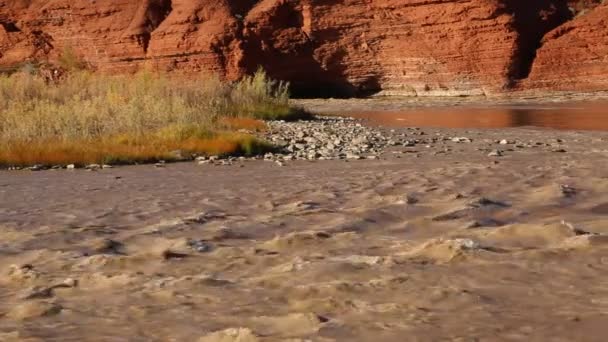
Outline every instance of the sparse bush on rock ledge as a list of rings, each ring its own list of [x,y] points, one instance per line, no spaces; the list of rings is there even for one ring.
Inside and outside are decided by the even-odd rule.
[[[307,113],[289,105],[288,85],[268,79],[262,70],[232,85],[211,76],[204,76],[188,79],[179,79],[145,72],[130,76],[103,76],[82,71],[69,74],[64,80],[55,84],[46,82],[43,78],[24,72],[0,77],[0,166],[56,165],[96,163],[135,163],[188,158],[193,155],[239,154],[244,155],[258,154],[272,149],[272,145],[236,130],[261,130],[265,125],[258,120],[271,119],[297,119],[305,117]]]

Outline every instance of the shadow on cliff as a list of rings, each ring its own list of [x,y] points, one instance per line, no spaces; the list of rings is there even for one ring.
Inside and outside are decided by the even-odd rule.
[[[537,50],[541,47],[543,37],[550,31],[565,23],[573,18],[573,14],[569,8],[568,0],[540,0],[534,1],[508,0],[504,0],[504,5],[501,11],[512,16],[512,27],[517,33],[516,46],[507,75],[509,81],[508,88],[516,87],[518,81],[528,78],[532,70],[536,56]]]
[[[143,49],[143,54],[147,53],[151,38],[152,32],[154,32],[168,16],[172,10],[172,0],[144,0],[139,6],[135,15],[127,30],[127,36],[133,37]]]
[[[248,58],[245,62],[245,72],[252,73],[261,66],[272,78],[289,81],[292,96],[296,98],[339,98],[362,97],[372,95],[381,89],[380,81],[378,77],[371,76],[366,79],[355,84],[347,79],[347,64],[344,60],[346,54],[340,51],[336,52],[323,64],[315,58],[315,43],[307,38],[299,37],[305,39],[295,44],[295,49],[286,51],[268,46],[264,40],[249,37],[245,49],[245,54]]]
[[[320,80],[315,83],[291,83],[291,93],[293,98],[342,98],[365,97],[371,96],[381,91],[381,85],[379,79],[375,77],[367,80],[365,83],[356,85],[351,83],[344,79],[340,79],[329,81]]]
[[[381,90],[380,77],[368,76],[364,80],[350,81],[347,76],[348,72],[347,52],[338,50],[322,63],[314,55],[315,44],[311,41],[298,55],[297,68],[288,62],[293,60],[295,56],[283,55],[276,56],[281,60],[286,61],[286,65],[274,63],[267,63],[263,66],[268,70],[269,74],[281,79],[289,80],[291,93],[294,98],[341,98],[364,97],[372,95]]]
[[[249,14],[243,23],[243,50],[245,58],[240,64],[245,72],[251,73],[261,67],[273,78],[290,82],[292,96],[298,98],[340,98],[359,97],[371,95],[381,90],[380,79],[374,75],[354,81],[348,79],[348,54],[345,49],[339,47],[330,52],[316,50],[321,46],[331,42],[339,42],[342,37],[339,29],[329,28],[312,32],[306,23],[306,16],[310,16],[302,7],[293,2],[278,2],[264,10]]]

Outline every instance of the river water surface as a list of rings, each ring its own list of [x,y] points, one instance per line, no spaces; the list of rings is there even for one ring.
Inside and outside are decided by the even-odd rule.
[[[353,117],[368,120],[369,124],[392,127],[425,127],[448,128],[491,128],[528,127],[548,128],[564,130],[608,130],[608,103],[600,104],[585,104],[577,103],[575,104],[503,106],[487,107],[489,106],[437,107],[411,108],[395,110],[356,110],[346,113],[340,113]]]

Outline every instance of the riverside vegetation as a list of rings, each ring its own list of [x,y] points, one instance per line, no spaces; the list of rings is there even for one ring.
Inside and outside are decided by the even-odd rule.
[[[288,85],[269,79],[262,70],[231,85],[211,76],[202,76],[190,79],[181,79],[145,72],[130,76],[105,76],[82,71],[72,72],[63,80],[50,83],[30,72],[20,72],[0,77],[0,167],[43,165],[126,164],[187,159],[197,155],[252,155],[271,151],[275,148],[267,142],[243,131],[264,130],[265,124],[259,120],[296,119],[308,116],[304,111],[289,105]]]

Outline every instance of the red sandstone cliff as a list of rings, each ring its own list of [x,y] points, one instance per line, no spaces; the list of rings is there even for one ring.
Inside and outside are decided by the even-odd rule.
[[[569,90],[578,90],[587,91],[608,89],[608,1],[591,11],[584,11],[572,20],[558,27],[545,35],[542,41],[542,45],[538,50],[530,76],[524,83],[524,87],[535,89],[536,88],[568,91]]]
[[[70,48],[97,70],[116,72],[134,71],[144,65],[161,70],[188,72],[203,70],[214,72],[233,79],[262,66],[274,77],[290,81],[297,92],[313,95],[350,95],[377,92],[425,96],[450,95],[498,94],[514,90],[574,90],[579,91],[608,90],[608,3],[601,4],[600,0],[340,0],[4,0],[0,5],[0,67],[9,67],[30,60],[56,59]]]

